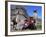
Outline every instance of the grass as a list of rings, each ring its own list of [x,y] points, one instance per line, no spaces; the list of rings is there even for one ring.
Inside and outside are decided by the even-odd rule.
[[[36,24],[37,30],[41,30],[42,28],[42,23],[38,23],[37,26]]]

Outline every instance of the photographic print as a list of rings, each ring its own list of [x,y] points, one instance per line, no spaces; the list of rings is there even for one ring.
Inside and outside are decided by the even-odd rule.
[[[33,3],[29,2],[7,2],[7,13],[8,19],[7,17],[8,22],[7,20],[7,26],[6,24],[7,28],[7,35],[20,35],[23,34],[21,35],[25,34],[23,35],[28,34],[33,34],[44,33],[44,3],[35,3],[31,2]],[[6,15],[5,14],[5,16],[6,16]]]

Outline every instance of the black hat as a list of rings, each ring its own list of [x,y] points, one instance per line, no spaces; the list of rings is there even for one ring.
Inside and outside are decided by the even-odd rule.
[[[37,10],[34,10],[34,13],[37,13]]]

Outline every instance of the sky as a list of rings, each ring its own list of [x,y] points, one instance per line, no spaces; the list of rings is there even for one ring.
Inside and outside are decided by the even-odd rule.
[[[26,10],[29,16],[33,16],[33,11],[36,10],[37,10],[38,17],[42,17],[42,7],[40,6],[24,6],[24,7]]]
[[[33,11],[36,10],[37,10],[38,17],[42,18],[42,7],[40,6],[24,6],[25,10],[26,8],[27,13],[29,16],[33,16]],[[11,8],[14,9],[15,7],[15,5],[12,5]]]

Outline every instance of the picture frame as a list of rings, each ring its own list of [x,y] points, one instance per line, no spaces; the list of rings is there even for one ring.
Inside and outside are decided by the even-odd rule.
[[[23,35],[37,35],[37,34],[45,34],[45,3],[41,3],[41,2],[24,2],[24,1],[5,1],[5,36],[23,36]],[[31,15],[31,13],[29,13],[30,11],[28,10],[30,6],[32,9],[29,9],[33,11],[32,9],[38,10],[39,12],[41,12],[41,13],[38,13],[38,16],[41,16],[41,18],[42,20],[40,24],[42,24],[40,27],[42,28],[40,29],[40,31],[39,30],[31,30],[31,31],[12,31],[11,24],[13,24],[13,22],[11,22],[11,17],[12,17],[12,9],[14,11],[14,9],[17,10],[15,8],[17,7],[18,8],[19,5],[19,9],[21,6],[24,6],[27,10],[28,13]],[[40,6],[40,7],[37,7],[37,6]],[[13,13],[16,16],[15,13]],[[40,11],[38,9],[40,9]],[[36,11],[34,11],[35,13]],[[34,14],[37,15],[37,14]],[[28,11],[29,11],[29,12]],[[37,17],[37,16],[36,16]],[[42,26],[42,27],[41,27]]]

